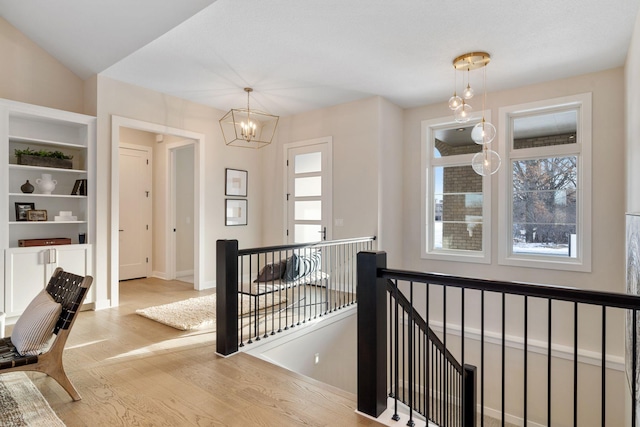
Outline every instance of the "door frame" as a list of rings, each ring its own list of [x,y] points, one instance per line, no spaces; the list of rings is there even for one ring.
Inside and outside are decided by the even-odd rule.
[[[148,177],[151,189],[153,185],[153,155],[154,151],[153,147],[128,143],[120,143],[118,149],[122,148],[134,150],[145,151],[148,155],[149,164]],[[148,236],[145,249],[149,261],[146,266],[146,273],[147,277],[151,276],[151,267],[153,260],[152,240],[151,236]],[[153,202],[154,194],[151,190],[149,200],[149,206],[150,212],[146,213],[149,215],[149,228],[153,233]],[[119,156],[120,154],[118,150],[118,166],[119,164]],[[118,188],[118,201],[119,199],[119,186]],[[118,226],[119,224],[119,212],[118,214]],[[120,271],[118,274],[118,279],[120,276]]]
[[[332,240],[333,216],[333,161],[332,146],[333,140],[332,136],[327,136],[318,138],[283,144],[283,204],[284,208],[283,223],[283,243],[287,245],[288,241],[287,231],[289,223],[288,203],[287,198],[289,174],[287,163],[290,149],[317,145],[326,144],[327,150],[327,165],[329,172],[327,177],[328,181],[327,186],[331,190],[327,201],[327,209],[331,213],[331,217],[327,223],[327,233],[326,240]]]
[[[194,289],[200,290],[204,283],[204,241],[201,237],[204,233],[204,184],[205,135],[200,133],[166,126],[120,116],[111,115],[111,207],[110,236],[111,247],[110,276],[110,305],[114,307],[119,305],[119,283],[118,279],[119,257],[118,237],[119,223],[119,158],[120,128],[123,127],[160,134],[195,140],[194,152],[195,180],[194,187],[194,225],[195,235],[194,260]]]
[[[177,170],[176,169],[176,151],[183,147],[194,146],[194,166],[196,162],[196,141],[192,139],[185,139],[180,141],[169,143],[166,146],[166,166],[167,170],[165,187],[167,196],[165,199],[166,203],[166,210],[168,214],[168,225],[165,230],[165,241],[171,243],[166,246],[165,250],[167,274],[167,279],[173,280],[176,279],[176,233],[172,231],[176,224],[176,190],[175,186]],[[194,217],[196,216],[197,208],[195,201],[198,193],[194,193]],[[194,223],[194,242],[197,242],[198,232]],[[196,168],[194,168],[194,182],[197,182]],[[194,251],[194,269],[195,265],[196,254]],[[194,271],[194,282],[195,280],[195,269]]]

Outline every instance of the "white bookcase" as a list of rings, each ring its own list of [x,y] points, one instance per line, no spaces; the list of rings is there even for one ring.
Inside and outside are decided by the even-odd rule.
[[[5,230],[0,237],[0,245],[4,251],[4,263],[1,276],[4,280],[4,292],[0,293],[0,311],[7,313],[9,324],[19,316],[33,296],[46,285],[52,271],[58,266],[80,275],[92,274],[94,252],[92,243],[95,238],[95,147],[96,121],[95,117],[0,99],[0,164],[6,165],[0,174],[0,198],[6,204],[0,211],[0,226]],[[72,169],[19,165],[14,151],[28,149],[35,151],[59,151],[72,157]],[[17,204],[31,206],[36,210],[47,210],[47,221],[29,221],[17,217]],[[71,240],[71,245],[55,245],[20,247],[20,239],[49,239],[66,238]],[[35,181],[48,173],[57,183],[51,194],[43,194]],[[72,194],[75,184],[79,180],[86,180],[86,191],[81,194]],[[20,188],[28,180],[35,188],[33,193],[23,193]],[[73,220],[55,220],[61,212],[72,212]],[[95,292],[91,291],[85,302],[93,302]],[[84,242],[80,242],[80,235],[84,235]]]

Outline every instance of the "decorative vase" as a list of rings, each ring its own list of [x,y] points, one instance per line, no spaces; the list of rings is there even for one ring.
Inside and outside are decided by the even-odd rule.
[[[33,193],[34,190],[34,186],[28,181],[30,180],[26,180],[26,181],[20,188],[23,193]]]
[[[39,190],[42,194],[51,194],[54,189],[55,189],[57,182],[56,180],[53,180],[51,174],[42,174],[42,178],[35,179],[38,186]]]

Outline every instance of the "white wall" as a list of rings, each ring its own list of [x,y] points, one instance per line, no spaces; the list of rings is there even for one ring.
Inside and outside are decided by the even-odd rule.
[[[204,282],[215,282],[215,243],[217,239],[238,239],[241,248],[261,245],[262,221],[259,208],[262,204],[262,196],[258,185],[262,171],[259,152],[226,146],[223,141],[218,121],[224,112],[180,99],[99,76],[98,81],[97,173],[97,205],[96,274],[97,298],[108,299],[111,267],[110,251],[112,245],[110,232],[112,225],[110,198],[111,192],[111,116],[115,115],[174,128],[188,130],[206,135],[202,151],[205,164],[203,185],[204,193],[204,255]],[[224,227],[224,171],[226,167],[249,170],[249,225],[245,227]]]
[[[421,121],[450,115],[446,103],[404,110],[404,248],[405,262],[402,268],[497,280],[529,282],[575,287],[584,289],[620,292],[625,291],[624,242],[625,238],[624,169],[625,158],[624,139],[624,97],[623,68],[601,72],[494,93],[487,94],[487,107],[491,109],[492,122],[498,126],[504,126],[498,113],[500,107],[588,92],[593,92],[592,139],[593,170],[592,213],[592,271],[588,273],[505,266],[498,264],[498,249],[497,232],[501,214],[498,208],[498,187],[497,174],[492,184],[492,256],[490,265],[420,259],[420,206],[420,163]],[[580,308],[580,351],[598,351],[601,344],[598,311]],[[620,361],[624,359],[624,318],[622,313],[607,313],[607,353],[609,358]],[[553,308],[553,342],[573,348],[572,307],[558,303]],[[546,303],[532,301],[529,310],[529,338],[546,342]],[[523,337],[523,307],[520,299],[512,298],[506,314],[506,333],[514,343]],[[485,333],[501,333],[501,299],[495,295],[487,294]],[[465,328],[480,329],[479,293],[467,292]],[[450,290],[447,294],[447,321],[460,325],[460,292]],[[437,321],[443,318],[442,293],[432,287],[430,295],[430,318]],[[619,370],[610,370],[611,387],[607,392],[621,397],[624,390],[623,376]],[[425,311],[424,289],[416,289],[415,297],[421,310]],[[470,341],[467,357],[473,357],[473,346]],[[617,418],[612,425],[620,425]],[[516,377],[510,376],[510,381],[516,381]],[[501,167],[509,167],[504,162]]]
[[[401,187],[401,165],[399,159],[401,148],[401,109],[378,96],[367,99],[286,117],[280,119],[275,142],[263,150],[263,169],[271,172],[264,175],[262,189],[265,198],[263,243],[268,244],[279,244],[284,242],[283,220],[284,216],[283,171],[283,144],[330,136],[333,140],[333,219],[343,219],[343,226],[333,227],[333,239],[378,235],[380,229],[379,200],[381,193],[388,194],[395,205],[393,213],[389,213],[383,218],[384,225],[391,225],[394,229],[398,229],[397,217],[401,209],[397,196]],[[380,172],[382,157],[390,150],[397,150],[389,154],[390,162],[385,165],[385,180],[383,189],[380,184]],[[393,242],[398,248],[401,237],[400,233],[394,233],[384,240],[392,247]]]
[[[446,116],[450,113],[445,103],[406,110],[404,118],[404,206],[406,267],[418,270],[424,270],[500,280],[525,281],[618,292],[624,292],[624,212],[624,99],[623,68],[494,93],[487,94],[487,104],[495,125],[500,127],[498,108],[506,106],[588,92],[593,92],[593,147],[592,242],[592,273],[581,273],[502,266],[498,264],[497,229],[501,218],[498,207],[498,183],[496,174],[492,184],[492,230],[496,230],[492,238],[492,264],[486,265],[444,261],[424,260],[420,259],[420,233],[416,232],[420,225],[420,155],[420,121]],[[492,144],[495,151],[502,142],[498,140]]]
[[[626,60],[625,79],[626,131],[626,211],[630,213],[640,213],[640,92],[640,13],[636,20],[636,24]]]
[[[626,165],[626,212],[631,213],[640,213],[640,166],[640,121],[640,14],[638,14],[626,60],[624,81],[625,85],[625,108],[626,128],[625,143]],[[632,408],[631,395],[627,393],[626,400],[627,408]],[[630,416],[626,425],[631,425]]]
[[[63,65],[6,21],[0,16],[0,52],[2,52],[2,65],[0,69],[0,98],[4,98],[43,106],[81,113],[91,114],[85,110],[84,85],[82,80]]]

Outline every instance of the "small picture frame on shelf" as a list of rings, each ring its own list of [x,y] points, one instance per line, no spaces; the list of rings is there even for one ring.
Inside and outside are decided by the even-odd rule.
[[[225,189],[225,195],[230,196],[247,197],[247,186],[248,172],[244,170],[239,170],[227,168],[225,170],[225,180],[226,184]]]
[[[248,203],[246,199],[225,199],[225,226],[238,226],[247,225],[247,205]]]
[[[27,212],[35,209],[35,204],[33,203],[16,202],[15,205],[15,211],[16,221],[27,221],[28,219]]]
[[[27,221],[47,221],[48,219],[47,210],[37,210],[33,209],[26,212],[27,216]]]
[[[77,181],[76,179],[74,186],[72,190],[71,195],[77,195],[86,196],[87,194],[87,180],[85,179],[78,179]]]

